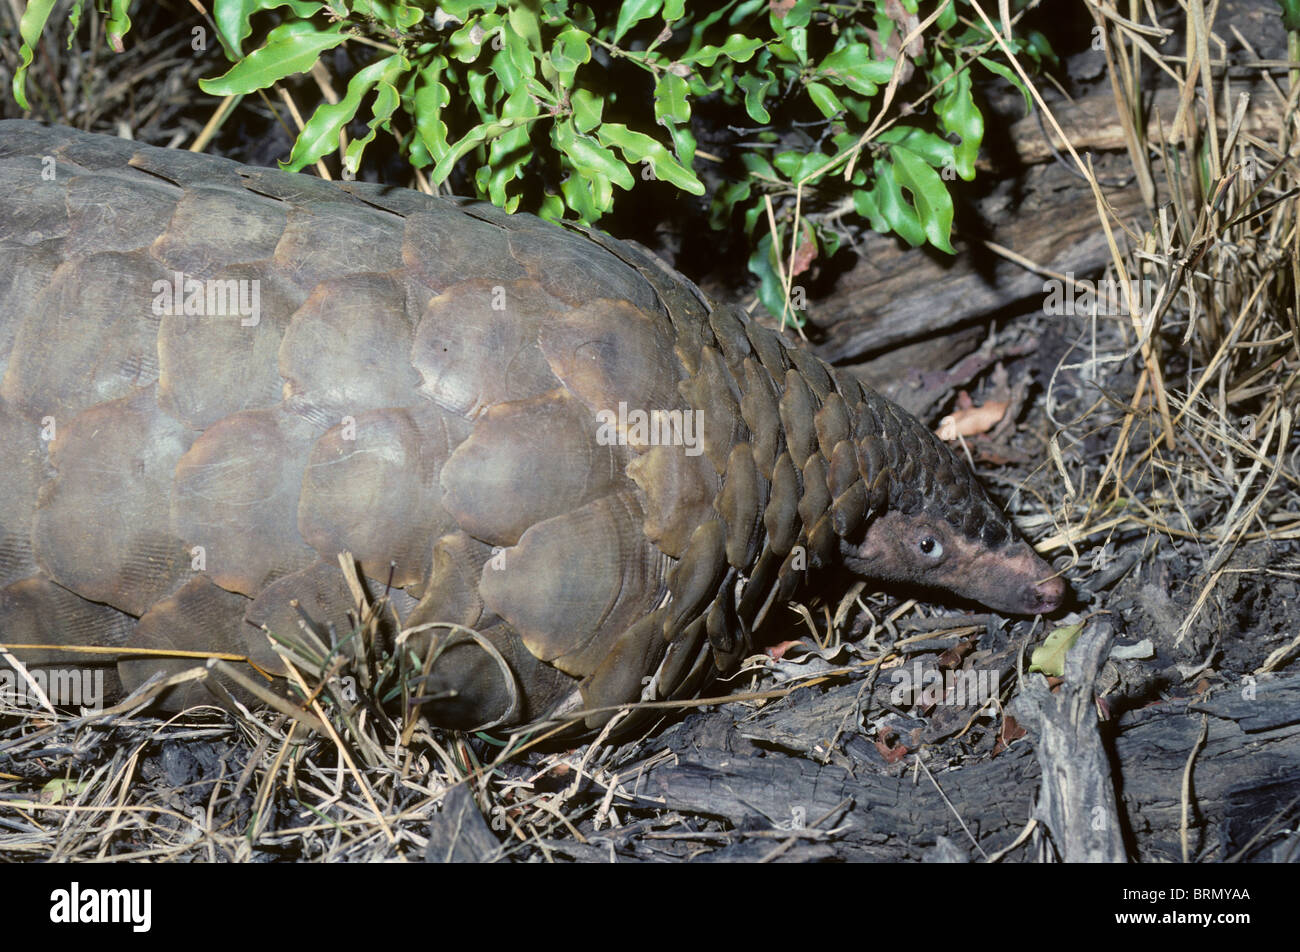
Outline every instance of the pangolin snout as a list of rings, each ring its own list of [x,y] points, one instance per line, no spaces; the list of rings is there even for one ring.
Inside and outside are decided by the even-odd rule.
[[[1064,599],[1065,587],[1063,579],[1059,576],[1047,580],[1039,584],[1037,591],[1039,602],[1038,613],[1049,614],[1057,610]]]
[[[967,584],[955,583],[950,586],[954,592],[979,602],[997,611],[1014,615],[1049,615],[1056,611],[1063,602],[1066,591],[1064,581],[1059,577],[1046,578],[1053,570],[1042,562],[1041,571],[1031,575],[1006,566],[986,565],[970,577]]]
[[[992,607],[999,607],[1011,613],[1029,615],[1054,613],[1061,605],[1067,592],[1064,578],[1054,574],[1051,566],[1034,552],[1026,543],[1013,547],[1011,554],[986,558],[981,575],[989,586],[989,593],[980,599]],[[1001,584],[1005,584],[1006,598],[1000,599],[992,593]]]
[[[1046,579],[1030,585],[1025,592],[1023,598],[1024,614],[1050,614],[1056,611],[1064,600],[1065,588],[1063,579],[1059,576]]]

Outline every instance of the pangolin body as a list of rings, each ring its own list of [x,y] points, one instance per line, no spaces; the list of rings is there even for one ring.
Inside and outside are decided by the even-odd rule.
[[[501,656],[464,637],[437,657],[426,711],[447,727],[515,724],[565,710],[679,696],[742,655],[752,626],[811,574],[840,563],[864,576],[929,584],[1015,614],[1053,611],[1064,588],[986,496],[967,467],[906,412],[731,308],[710,303],[690,283],[635,246],[464,200],[437,199],[402,189],[319,180],[20,120],[0,125],[0,643],[206,650],[245,656],[272,673],[284,670],[263,631],[294,632],[302,620],[347,631],[353,602],[337,563],[346,551],[379,590],[391,581],[402,626],[452,622],[478,631]],[[124,687],[194,662],[134,656],[116,665]],[[68,664],[67,654],[18,649],[29,665]],[[208,697],[194,683],[166,698],[172,708]]]

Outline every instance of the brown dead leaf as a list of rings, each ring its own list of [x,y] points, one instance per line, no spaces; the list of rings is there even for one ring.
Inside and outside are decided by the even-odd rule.
[[[1001,739],[1008,743],[1027,735],[1027,730],[1018,723],[1014,716],[1008,714],[1004,716],[1000,735]]]
[[[1026,729],[1019,725],[1015,718],[1009,714],[1004,716],[997,738],[993,752],[993,757],[1009,746],[1011,742],[1027,735]]]
[[[937,663],[940,669],[955,670],[960,668],[965,658],[975,650],[976,644],[972,639],[963,639],[940,654]]]
[[[791,648],[802,645],[799,640],[789,640],[767,647],[765,650],[768,656],[775,660],[780,660]]]
[[[958,397],[958,405],[955,411],[941,420],[936,434],[941,440],[954,441],[960,436],[970,436],[989,432],[1005,417],[1009,405],[1009,401],[988,401],[978,408],[972,405],[969,394],[962,390]]]
[[[900,743],[896,743],[898,736],[896,732],[891,729],[885,729],[878,737],[875,742],[875,747],[885,761],[891,764],[899,762],[910,752],[909,748]]]
[[[805,233],[796,249],[793,261],[792,275],[796,276],[806,271],[818,255],[817,243],[810,233]]]

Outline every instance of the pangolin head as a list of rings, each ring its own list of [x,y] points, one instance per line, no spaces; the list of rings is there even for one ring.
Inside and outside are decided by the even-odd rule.
[[[1066,584],[1019,534],[1003,511],[990,499],[967,465],[918,421],[882,399],[871,407],[870,419],[859,421],[857,444],[859,467],[869,488],[870,517],[864,534],[853,540],[841,540],[842,552],[847,568],[864,577],[941,589],[1009,614],[1048,614],[1060,607]]]

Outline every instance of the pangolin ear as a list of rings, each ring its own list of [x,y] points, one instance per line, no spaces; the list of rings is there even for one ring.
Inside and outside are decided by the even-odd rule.
[[[900,540],[896,517],[891,514],[885,514],[869,520],[864,530],[856,540],[843,540],[843,550],[848,567],[856,572],[863,573],[869,571],[871,567],[886,564],[891,560]]]

